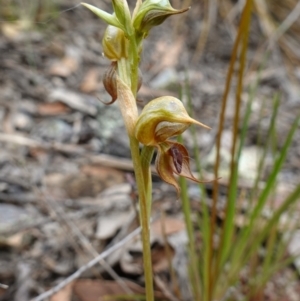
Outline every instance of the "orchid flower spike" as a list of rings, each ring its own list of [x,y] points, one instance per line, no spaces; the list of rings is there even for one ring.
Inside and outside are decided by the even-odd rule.
[[[168,139],[181,134],[192,124],[196,124],[208,129],[209,127],[195,120],[188,115],[181,101],[175,97],[165,96],[150,101],[144,108],[136,123],[135,130],[135,135],[138,140],[145,145],[156,147],[158,152],[155,163],[158,174],[164,181],[174,186],[179,193],[179,187],[175,177],[176,174],[190,179],[196,182],[202,182],[194,177],[190,169],[188,150],[181,144]]]

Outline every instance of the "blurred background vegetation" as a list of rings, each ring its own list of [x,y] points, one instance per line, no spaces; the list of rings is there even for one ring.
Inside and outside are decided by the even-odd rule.
[[[194,151],[194,167],[205,178],[218,174],[222,176],[218,190],[211,184],[200,186],[194,199],[185,181],[181,181],[183,206],[188,233],[190,258],[189,267],[194,300],[247,300],[251,301],[268,300],[284,300],[287,294],[283,287],[294,281],[299,284],[299,265],[295,265],[299,252],[299,245],[293,253],[289,246],[298,234],[300,148],[298,112],[300,100],[300,0],[253,0],[253,11],[249,32],[243,27],[243,12],[246,1],[222,0],[173,0],[173,7],[192,7],[187,14],[168,19],[164,25],[154,30],[146,41],[142,62],[142,71],[144,75],[144,88],[141,92],[143,102],[169,92],[178,95],[180,89],[183,101],[189,106],[191,115],[212,127],[212,131],[207,135],[197,133],[193,128],[187,136],[183,137]],[[3,91],[6,84],[19,93],[14,100],[1,96],[0,103],[5,109],[1,131],[10,135],[21,134],[28,138],[51,142],[53,127],[46,127],[42,136],[31,123],[29,130],[18,123],[7,126],[12,103],[18,108],[26,99],[41,108],[52,90],[63,87],[89,96],[104,97],[100,76],[108,64],[101,56],[101,39],[105,26],[94,16],[83,10],[74,0],[0,0],[0,28],[2,37],[7,41],[0,54],[0,84]],[[87,125],[79,136],[66,134],[60,141],[77,146],[87,146],[81,152],[94,154],[100,152],[128,157],[128,150],[121,140],[108,139],[109,146],[103,146],[111,128],[117,129],[121,125],[110,121],[120,119],[113,111],[106,118],[103,107],[94,115],[90,102],[79,115],[69,111],[69,102],[65,107],[43,107],[43,111],[26,111],[37,125],[44,118],[62,119],[57,131],[65,134],[66,125]],[[83,183],[85,187],[80,190],[78,182],[63,182],[70,197],[76,199],[80,193],[87,194],[98,189],[89,179]],[[32,158],[39,162],[43,162],[37,151],[17,152],[23,168]],[[94,0],[89,3],[111,11],[110,0]],[[277,287],[275,296],[264,291],[270,282]],[[67,153],[61,160],[69,163],[77,160],[74,154]],[[258,149],[258,153],[247,155],[241,149],[252,146]],[[52,163],[52,152],[44,166],[46,175]],[[168,84],[156,86],[160,74]],[[173,296],[186,300],[175,288],[172,292]],[[232,152],[227,142],[235,141],[236,147]],[[220,135],[225,136],[219,145],[213,147]],[[9,275],[9,283],[16,283],[17,277]],[[46,277],[42,280],[48,285],[54,278]],[[216,166],[215,157],[220,151],[220,162]],[[223,112],[223,127],[217,129]],[[278,281],[278,271],[282,271],[283,281]],[[285,268],[291,266],[293,271],[291,276]],[[223,244],[221,250],[213,246],[218,243]],[[294,299],[290,296],[288,301],[298,301],[299,294]],[[247,56],[243,56],[242,48],[247,49]],[[17,78],[30,78],[25,83]],[[176,279],[171,279],[172,285],[176,287]],[[8,137],[1,136],[1,144]],[[230,61],[234,53],[237,60]],[[35,36],[26,33],[42,33]],[[136,1],[130,0],[132,8]],[[248,164],[255,161],[254,168]],[[202,201],[195,204],[195,198]],[[236,117],[239,121],[233,126]],[[244,39],[239,38],[239,31]]]

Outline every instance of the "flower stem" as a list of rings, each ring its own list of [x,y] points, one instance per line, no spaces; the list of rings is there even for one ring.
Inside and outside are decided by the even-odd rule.
[[[135,137],[130,137],[130,145],[136,180],[139,197],[140,215],[140,221],[142,229],[143,258],[144,268],[144,272],[146,291],[146,301],[154,301],[153,286],[152,263],[151,253],[150,236],[150,225],[149,221],[150,213],[148,210],[147,197],[148,193],[145,188],[149,187],[146,182],[144,185],[143,170],[141,164],[140,156],[139,151],[139,144]],[[151,181],[151,177],[149,180]]]
[[[150,215],[152,202],[152,184],[151,171],[150,167],[152,159],[154,152],[154,147],[150,146],[144,146],[141,153],[141,164],[143,175],[145,185],[147,202],[147,207],[148,215],[149,213],[148,219],[150,219]]]
[[[142,229],[143,260],[144,266],[145,287],[146,291],[146,301],[154,301],[152,265],[150,235],[150,210],[152,187],[152,180],[149,174],[150,159],[147,166],[144,160],[142,164],[139,146],[139,143],[132,132],[128,132],[130,143],[131,154],[133,163],[139,198],[140,216],[140,222]],[[130,55],[129,59],[121,59],[118,63],[118,70],[121,80],[131,87],[132,93],[136,98],[138,79],[138,66],[139,58],[136,44],[134,39],[132,39]],[[123,115],[125,117],[124,111],[121,110]],[[134,108],[127,108],[128,110],[137,108]],[[133,106],[136,106],[135,101]]]

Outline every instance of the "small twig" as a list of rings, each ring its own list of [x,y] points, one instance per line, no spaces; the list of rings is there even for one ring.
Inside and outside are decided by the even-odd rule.
[[[110,248],[100,254],[95,258],[80,268],[74,273],[70,276],[48,291],[38,296],[31,300],[32,301],[41,301],[51,296],[59,291],[67,285],[76,279],[80,277],[82,273],[83,273],[94,266],[100,261],[104,259],[110,255],[112,253],[130,241],[135,237],[141,232],[141,228],[139,227],[132,232],[122,240],[117,243]]]

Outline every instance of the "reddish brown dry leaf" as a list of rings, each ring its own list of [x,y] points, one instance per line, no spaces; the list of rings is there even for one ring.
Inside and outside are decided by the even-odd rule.
[[[169,267],[169,261],[170,263],[174,255],[174,249],[169,245],[166,246],[157,246],[157,247],[153,249],[152,254],[153,270],[156,274],[157,273],[165,271],[168,271]],[[172,258],[167,258],[170,257]]]
[[[114,281],[96,280],[77,280],[74,286],[74,294],[78,297],[80,301],[102,301],[107,300],[106,297],[111,296],[115,296],[126,295],[126,294],[119,284]],[[124,280],[126,284],[134,294],[143,295],[145,292],[143,288],[136,284],[130,281]],[[163,298],[162,294],[158,292],[155,292],[155,296],[158,298]],[[125,299],[129,301],[131,299]],[[114,300],[113,298],[109,300]]]
[[[61,60],[57,62],[56,62],[51,66],[49,71],[50,75],[56,76],[67,77],[77,70],[79,65],[77,60],[75,58],[66,56],[68,57],[65,57]]]
[[[43,116],[49,116],[64,114],[69,112],[70,110],[70,108],[64,104],[60,102],[56,101],[58,102],[48,103],[44,103],[39,105],[38,108],[38,113]]]
[[[160,236],[164,236],[164,234],[165,232],[165,235],[170,235],[176,233],[185,229],[185,222],[179,219],[168,217],[164,217],[166,218],[161,218],[157,220],[151,225],[151,229],[156,235]],[[164,232],[163,231],[164,228]]]
[[[96,164],[93,165],[86,165],[81,168],[81,172],[88,176],[94,177],[96,178],[103,183],[105,187],[107,187],[122,183],[124,182],[124,173],[113,168],[106,167]]]
[[[107,301],[106,297],[111,296],[123,295],[127,295],[117,282],[113,281],[101,280],[86,280],[82,279],[75,282],[74,287],[74,293],[79,300],[80,301]],[[128,280],[123,280],[132,292],[132,294],[139,295],[144,295],[146,290],[142,287]],[[155,298],[164,298],[165,296],[160,292],[155,291],[154,294]],[[125,299],[129,301],[136,299]]]
[[[30,156],[38,160],[44,160],[46,156],[47,158],[48,153],[47,150],[37,147],[33,147],[29,148],[29,150]]]
[[[0,297],[4,296],[6,294],[7,290],[7,289],[0,287]]]
[[[89,93],[93,92],[97,90],[99,85],[99,73],[98,69],[92,68],[86,74],[80,86],[80,90],[85,93]]]
[[[74,283],[70,283],[62,289],[57,293],[53,295],[50,299],[50,301],[70,301],[72,296],[73,284]]]

